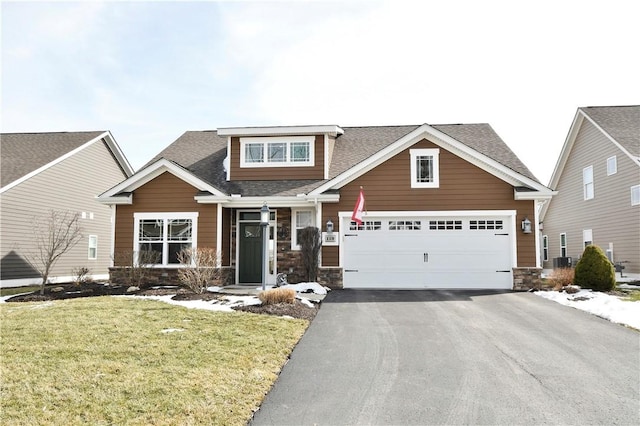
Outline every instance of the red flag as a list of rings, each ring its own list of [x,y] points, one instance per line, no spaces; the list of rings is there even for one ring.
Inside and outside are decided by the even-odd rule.
[[[362,187],[361,186],[360,192],[355,205],[351,219],[357,223],[358,225],[362,225],[363,221],[362,221],[364,214],[365,199],[364,194]]]

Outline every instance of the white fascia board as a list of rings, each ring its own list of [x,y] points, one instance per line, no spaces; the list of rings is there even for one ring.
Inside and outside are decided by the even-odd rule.
[[[134,171],[128,160],[114,138],[110,131],[106,131],[107,138],[106,136],[107,143],[113,154],[123,169],[127,177],[133,176]]]
[[[338,189],[381,164],[388,159],[399,153],[423,139],[426,139],[449,151],[504,181],[514,186],[528,186],[542,192],[549,191],[545,186],[523,175],[514,171],[485,155],[480,153],[429,125],[423,125],[354,167],[344,172],[310,193],[311,194],[321,193],[329,189]]]
[[[129,205],[133,204],[133,194],[129,194],[125,196],[96,197],[96,201],[102,204],[109,205]]]
[[[313,135],[326,134],[336,136],[345,133],[338,125],[317,125],[315,126],[280,126],[258,127],[239,127],[221,128],[217,129],[217,134],[220,136],[271,136],[300,135]]]
[[[232,207],[240,208],[259,207],[265,203],[270,207],[307,207],[311,204],[316,204],[321,202],[326,203],[335,203],[339,201],[339,194],[325,194],[317,196],[310,196],[302,194],[295,196],[260,196],[244,197],[238,196],[218,197],[205,195],[196,197],[197,202],[205,204],[216,203],[224,203],[225,207],[231,208]]]
[[[131,192],[154,179],[165,172],[169,172],[180,179],[200,190],[210,192],[214,195],[222,197],[227,195],[197,177],[187,170],[166,159],[163,158],[158,160],[154,163],[138,172],[132,176],[104,193],[99,196],[99,198],[106,198],[111,197],[121,192]]]
[[[104,132],[98,136],[88,141],[75,149],[70,151],[48,163],[33,171],[10,183],[1,188],[0,189],[0,194],[16,186],[38,174],[58,164],[67,159],[96,142],[101,140],[106,137],[112,138],[108,132]]]
[[[525,200],[550,200],[554,196],[559,193],[556,191],[527,191],[521,192],[523,191],[518,191],[514,189],[514,200],[518,201]]]
[[[566,138],[550,179],[549,188],[554,189],[557,185],[563,170],[580,128],[586,115],[579,109],[578,109]]]

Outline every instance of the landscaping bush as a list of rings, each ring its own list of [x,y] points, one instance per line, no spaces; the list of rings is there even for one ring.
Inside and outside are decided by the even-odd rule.
[[[294,304],[295,302],[296,293],[294,289],[286,288],[276,288],[268,290],[259,293],[258,297],[263,305],[270,305],[274,304],[283,303]]]
[[[616,283],[615,276],[615,270],[613,265],[606,256],[604,252],[598,246],[592,245],[588,245],[585,249],[581,258],[578,262],[575,268],[575,273],[574,284],[584,288],[588,288],[597,291],[609,291],[613,289]]]
[[[217,283],[220,274],[219,263],[220,257],[215,249],[211,248],[203,247],[194,249],[185,249],[178,253],[177,257],[182,266],[178,271],[178,278],[183,285],[197,294],[201,294],[205,292],[208,285],[212,285]]]
[[[571,268],[558,268],[553,270],[552,274],[549,276],[548,280],[554,291],[561,291],[565,287],[573,284],[574,280],[574,273],[575,271]]]

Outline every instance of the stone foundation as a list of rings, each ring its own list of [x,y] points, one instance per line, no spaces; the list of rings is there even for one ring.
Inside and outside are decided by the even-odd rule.
[[[140,286],[144,288],[167,285],[175,286],[180,284],[178,273],[179,268],[146,268],[142,271],[143,277],[141,280]],[[113,284],[118,284],[131,285],[130,278],[132,272],[130,267],[109,267],[109,282]],[[220,271],[220,276],[218,280],[211,284],[219,286],[232,285],[235,283],[235,269],[227,267],[223,267]]]
[[[343,269],[339,267],[321,267],[318,271],[317,279],[318,283],[324,286],[328,287],[332,289],[343,289]]]
[[[541,276],[542,272],[542,268],[530,267],[522,267],[520,268],[513,268],[513,290],[518,291],[526,291],[532,289],[542,289],[542,281]]]

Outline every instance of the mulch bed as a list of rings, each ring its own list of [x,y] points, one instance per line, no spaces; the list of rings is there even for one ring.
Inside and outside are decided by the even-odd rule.
[[[102,282],[88,282],[79,285],[73,284],[50,285],[45,287],[44,295],[41,295],[39,290],[27,294],[17,295],[6,300],[6,302],[33,302],[57,300],[85,297],[91,297],[113,295],[130,295],[149,296],[176,295],[171,299],[178,300],[201,300],[210,301],[222,299],[225,294],[207,292],[199,294],[183,288],[165,288],[143,289],[133,292],[126,292],[130,286],[106,284]],[[314,304],[314,307],[310,307],[297,300],[292,304],[281,303],[272,305],[244,306],[233,307],[234,310],[262,314],[280,316],[287,316],[300,319],[313,320],[319,308],[319,304]]]

